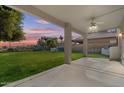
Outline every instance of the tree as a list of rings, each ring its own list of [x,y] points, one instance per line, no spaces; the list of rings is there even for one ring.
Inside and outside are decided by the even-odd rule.
[[[38,45],[42,46],[45,50],[47,46],[46,43],[47,37],[40,37],[42,38],[38,39],[37,44]]]
[[[58,43],[57,40],[57,38],[52,38],[44,37],[40,37],[42,38],[38,39],[37,44],[38,45],[42,46],[44,49],[48,49],[56,47]]]
[[[41,39],[38,39],[37,44],[37,45],[41,45],[42,41],[41,43]]]
[[[60,39],[61,40],[61,44],[62,44],[63,38],[60,34],[59,40]]]
[[[0,41],[19,41],[23,39],[24,39],[24,33],[22,29],[22,26],[23,22],[22,24],[23,17],[22,13],[21,13],[17,11],[12,9],[5,6],[0,6]]]
[[[48,49],[53,48],[57,46],[57,40],[55,39],[48,39],[47,41],[46,39],[46,44]]]

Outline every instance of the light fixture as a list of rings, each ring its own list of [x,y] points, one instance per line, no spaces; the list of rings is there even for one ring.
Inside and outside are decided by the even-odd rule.
[[[98,31],[98,27],[95,22],[92,21],[90,24],[89,29],[90,32],[97,32]]]
[[[118,36],[121,37],[122,37],[122,33],[119,33]]]
[[[95,21],[94,23],[95,17],[93,17],[92,16],[91,21],[89,28],[89,31],[92,32],[97,32],[98,31],[98,27],[96,23]]]

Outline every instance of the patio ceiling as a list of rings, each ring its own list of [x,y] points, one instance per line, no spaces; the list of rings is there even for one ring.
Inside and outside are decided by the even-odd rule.
[[[28,12],[34,13],[36,15],[41,17],[41,16],[45,19],[49,19],[47,20],[50,21],[54,23],[58,24],[58,25],[63,27],[63,24],[66,22],[70,23],[72,25],[73,29],[80,33],[84,33],[88,31],[88,27],[90,23],[90,18],[95,16],[97,22],[103,22],[103,24],[98,24],[99,30],[100,31],[102,31],[109,28],[118,27],[120,24],[123,18],[124,14],[124,6],[120,5],[108,5],[104,6],[100,5],[68,5],[38,5],[35,5],[31,6],[12,6],[10,7],[14,7],[22,9],[27,11]],[[45,14],[46,15],[38,15],[37,13],[43,11],[41,12]],[[48,16],[47,18],[44,16],[47,15]],[[24,7],[26,8],[23,8]],[[28,8],[30,9],[27,9]]]
[[[65,21],[63,22],[68,22],[72,24],[73,26],[74,27],[82,31],[86,32],[88,29],[89,24],[91,20],[89,19],[94,16],[96,17],[96,21],[100,22],[104,22],[104,23],[99,25],[99,30],[101,31],[109,28],[116,27],[119,25],[124,15],[124,10],[124,6],[116,6],[118,5],[114,6],[88,6],[82,5],[78,6],[73,5],[71,6],[67,5],[61,6],[43,6],[39,5],[41,6],[34,6],[39,9],[40,9],[45,12],[59,19]],[[119,9],[122,8],[123,8],[123,9]],[[116,11],[117,10],[119,11]]]

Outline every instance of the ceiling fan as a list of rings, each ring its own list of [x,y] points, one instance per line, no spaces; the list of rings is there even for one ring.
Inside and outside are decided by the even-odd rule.
[[[89,31],[92,32],[97,32],[98,30],[98,25],[105,23],[103,22],[96,22],[96,18],[97,19],[104,16],[108,15],[121,10],[124,9],[124,7],[122,7],[117,9],[116,9],[105,13],[101,15],[95,16],[97,17],[94,16],[90,18],[91,21],[89,27]]]
[[[89,28],[89,32],[97,32],[98,30],[98,25],[105,23],[103,22],[98,22],[96,21],[96,17],[91,17],[90,21],[91,19],[90,24],[88,30]]]

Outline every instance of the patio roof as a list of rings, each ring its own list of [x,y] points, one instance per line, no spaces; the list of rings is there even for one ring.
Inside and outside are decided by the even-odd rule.
[[[74,31],[78,33],[84,33],[88,31],[88,27],[90,23],[91,19],[91,17],[96,17],[96,21],[101,22],[103,22],[103,24],[99,24],[99,31],[102,31],[109,28],[118,27],[120,25],[122,18],[123,20],[124,12],[124,6],[120,5],[108,5],[104,6],[94,5],[70,5],[72,6],[66,5],[59,6],[55,5],[51,6],[52,5],[40,5],[26,6],[22,5],[24,6],[11,6],[9,7],[13,7],[17,9],[19,8],[21,10],[25,10],[25,11],[33,14],[43,18],[48,21],[52,22],[62,27],[63,27],[66,22],[71,24],[73,28],[73,32]]]

